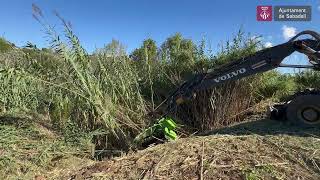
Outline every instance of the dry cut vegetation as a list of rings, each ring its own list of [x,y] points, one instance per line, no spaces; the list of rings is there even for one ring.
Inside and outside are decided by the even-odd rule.
[[[288,127],[278,122],[267,120],[259,120],[237,125],[227,128],[208,133],[213,135],[185,138],[177,141],[150,147],[144,150],[124,156],[105,161],[83,168],[64,178],[79,179],[170,179],[247,179],[251,180],[264,179],[313,179],[315,180],[320,178],[320,149],[319,129],[300,129],[296,127]]]

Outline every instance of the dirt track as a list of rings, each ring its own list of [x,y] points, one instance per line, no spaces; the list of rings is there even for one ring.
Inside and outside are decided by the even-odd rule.
[[[318,128],[308,129],[301,129],[297,127],[286,126],[278,122],[267,120],[260,120],[240,124],[208,133],[204,136],[193,137],[181,139],[175,142],[171,142],[147,148],[147,149],[109,160],[96,163],[96,164],[83,168],[63,178],[74,179],[220,179],[316,179],[320,179],[320,138],[319,140],[320,132]]]

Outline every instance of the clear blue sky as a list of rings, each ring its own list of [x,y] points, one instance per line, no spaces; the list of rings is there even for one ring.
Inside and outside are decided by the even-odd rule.
[[[97,47],[101,47],[111,41],[112,38],[118,39],[127,46],[128,53],[141,45],[142,40],[151,37],[159,44],[163,42],[167,37],[177,32],[181,32],[184,37],[193,39],[197,42],[205,35],[212,43],[213,47],[231,37],[242,27],[246,32],[250,32],[253,35],[263,35],[265,43],[271,43],[274,45],[284,42],[283,32],[284,27],[298,31],[307,29],[311,29],[320,31],[320,0],[300,0],[298,1],[288,0],[190,0],[79,0],[2,0],[0,8],[0,35],[19,46],[24,45],[29,41],[34,43],[41,47],[47,46],[42,28],[32,17],[31,3],[36,3],[42,10],[51,23],[58,25],[60,24],[51,12],[56,9],[63,17],[71,22],[76,33],[87,50],[91,52]],[[313,13],[311,22],[256,22],[256,5],[311,5]]]

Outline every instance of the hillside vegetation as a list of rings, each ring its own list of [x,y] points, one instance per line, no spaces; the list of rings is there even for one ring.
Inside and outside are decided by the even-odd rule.
[[[146,128],[156,123],[158,118],[165,112],[164,107],[156,108],[164,99],[182,83],[197,73],[203,72],[210,68],[216,68],[223,64],[252,54],[263,47],[259,41],[240,31],[230,40],[219,46],[219,51],[214,54],[205,39],[197,43],[184,37],[178,33],[169,37],[158,47],[156,42],[151,39],[144,40],[141,46],[128,55],[122,43],[116,40],[90,54],[82,47],[79,39],[74,33],[70,24],[57,13],[55,15],[63,24],[64,31],[60,33],[47,23],[43,14],[38,7],[33,6],[35,19],[42,25],[51,47],[41,49],[29,42],[25,47],[18,48],[3,38],[0,39],[0,118],[0,176],[6,178],[19,177],[23,179],[43,172],[50,171],[55,167],[54,161],[71,157],[81,159],[85,156],[88,164],[92,160],[102,159],[123,154],[135,149],[133,139]],[[227,83],[216,88],[198,93],[196,98],[192,102],[188,102],[169,115],[178,123],[178,137],[188,137],[192,134],[220,128],[241,121],[257,107],[267,101],[280,101],[295,91],[308,87],[320,88],[320,76],[318,72],[305,71],[301,73],[288,75],[282,74],[276,71],[260,74],[239,81]],[[251,140],[257,143],[263,142],[263,137],[256,136]],[[242,140],[240,136],[229,139],[236,144]],[[183,143],[189,139],[178,140],[179,146],[183,147]],[[206,138],[202,137],[190,141],[201,141]],[[205,145],[215,142],[214,138]],[[269,163],[284,163],[279,161]],[[162,144],[159,148],[167,146]]]

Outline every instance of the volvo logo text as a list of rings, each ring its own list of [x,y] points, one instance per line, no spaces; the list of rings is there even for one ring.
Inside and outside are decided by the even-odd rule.
[[[246,69],[244,68],[240,68],[242,69],[239,69],[235,71],[229,73],[218,77],[213,79],[215,80],[214,81],[218,83],[218,82],[227,80],[237,76],[240,74],[242,74],[246,72]]]

